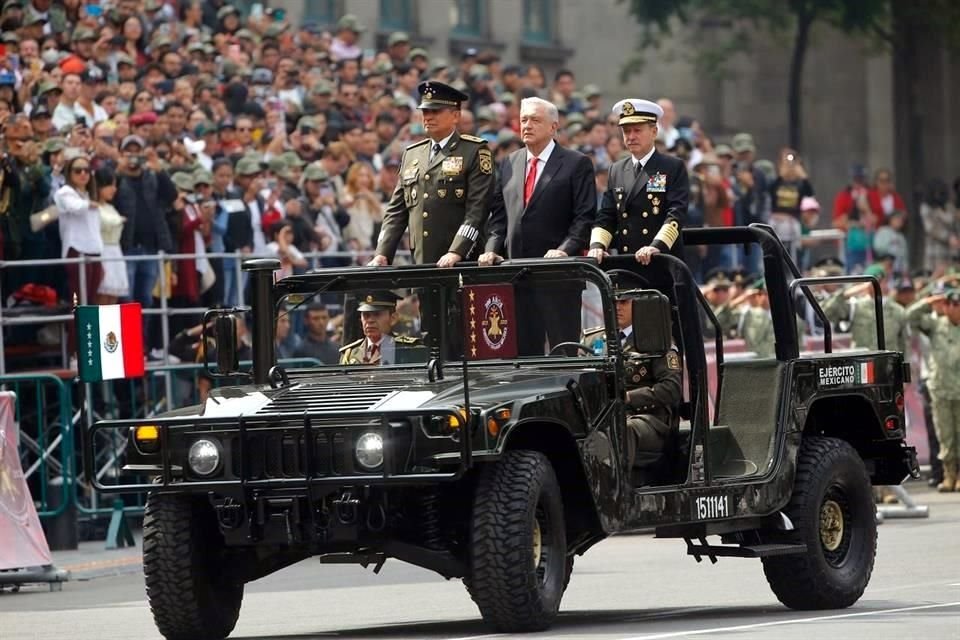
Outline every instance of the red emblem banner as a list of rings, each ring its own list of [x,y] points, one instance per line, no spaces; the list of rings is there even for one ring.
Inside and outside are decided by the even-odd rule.
[[[514,292],[512,285],[467,285],[463,290],[462,304],[464,311],[464,347],[467,359],[471,360],[516,358],[517,354],[517,329],[515,315]]]

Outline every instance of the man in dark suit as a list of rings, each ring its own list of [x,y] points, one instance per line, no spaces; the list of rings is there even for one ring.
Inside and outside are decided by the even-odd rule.
[[[499,165],[498,178],[493,196],[486,248],[479,261],[483,265],[495,264],[504,258],[557,258],[581,255],[586,248],[589,231],[594,222],[597,202],[593,165],[588,157],[578,152],[560,147],[554,140],[558,125],[558,111],[554,105],[539,98],[527,98],[522,101],[520,119],[522,140],[525,146],[504,158]],[[527,290],[517,290],[517,317],[524,319],[518,329],[518,344],[521,355],[542,355],[545,339],[551,345],[581,339],[581,284],[559,288],[535,286]]]
[[[616,249],[620,254],[633,253],[641,264],[648,264],[653,255],[662,252],[669,252],[682,259],[682,244],[680,235],[689,200],[689,180],[684,162],[678,158],[658,153],[654,145],[658,131],[657,122],[664,112],[660,106],[650,101],[637,99],[626,99],[616,103],[612,111],[617,116],[625,144],[631,155],[613,164],[610,170],[607,189],[603,196],[594,227],[591,234],[589,255],[601,261],[609,249]]]

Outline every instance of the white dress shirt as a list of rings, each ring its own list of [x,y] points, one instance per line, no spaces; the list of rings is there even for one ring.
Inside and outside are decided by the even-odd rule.
[[[62,242],[62,257],[66,257],[69,249],[74,248],[78,253],[100,255],[103,250],[103,244],[100,227],[101,223],[99,207],[71,186],[65,185],[59,188],[53,197],[58,210],[58,224]]]
[[[652,156],[655,151],[655,145],[650,151],[641,158],[632,157],[633,168],[636,173],[638,161],[644,168],[650,160]]]
[[[441,151],[445,148],[453,136],[453,132],[447,136],[443,139],[438,142],[434,142],[431,138],[429,160],[431,163],[434,159],[435,155],[433,150],[436,144],[439,144]]]
[[[536,156],[538,160],[536,168],[536,174],[534,182],[534,190],[543,172],[544,168],[552,153],[556,145],[555,141],[551,139],[544,149]],[[529,172],[531,160],[535,157],[527,148],[526,155],[526,166],[524,174],[524,184],[526,184],[527,173]]]

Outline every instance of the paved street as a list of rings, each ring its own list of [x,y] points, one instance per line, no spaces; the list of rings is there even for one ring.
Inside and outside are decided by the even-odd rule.
[[[960,495],[938,495],[915,484],[910,488],[920,502],[930,505],[929,520],[889,520],[881,526],[876,568],[868,590],[858,604],[847,610],[820,612],[793,612],[779,605],[767,586],[758,560],[722,559],[714,566],[685,557],[682,542],[657,540],[645,535],[611,538],[579,558],[555,629],[529,637],[621,640],[690,637],[759,638],[772,634],[785,639],[843,638],[948,640],[960,636]],[[501,638],[481,625],[477,611],[459,581],[446,582],[427,572],[389,560],[379,577],[357,567],[321,565],[316,561],[308,561],[248,586],[240,620],[232,637],[267,640],[306,640],[325,638]],[[115,575],[68,582],[60,593],[37,587],[0,595],[0,637],[4,640],[48,639],[93,640],[159,638],[144,598],[142,576],[130,549],[112,552],[58,554],[56,563],[73,569],[75,576]]]

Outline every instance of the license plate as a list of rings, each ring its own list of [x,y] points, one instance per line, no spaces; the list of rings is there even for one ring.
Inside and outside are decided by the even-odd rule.
[[[693,519],[698,520],[714,519],[731,517],[733,515],[730,505],[730,495],[709,495],[696,497],[693,503]]]

